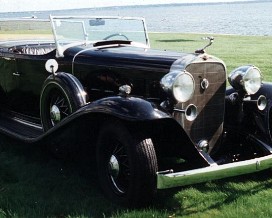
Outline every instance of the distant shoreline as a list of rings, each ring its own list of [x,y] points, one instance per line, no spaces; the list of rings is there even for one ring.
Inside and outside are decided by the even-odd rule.
[[[65,12],[81,10],[87,9],[94,10],[99,10],[115,8],[119,8],[123,9],[128,8],[150,7],[172,6],[188,6],[207,5],[211,5],[230,4],[248,4],[266,2],[272,2],[269,0],[259,0],[261,1],[255,0],[236,1],[230,0],[228,1],[208,2],[197,2],[171,3],[167,3],[149,4],[129,5],[110,6],[98,7],[81,8],[69,9],[65,9],[45,10],[24,11],[12,12],[1,12],[0,10],[0,16],[1,18],[1,14],[17,14],[28,13],[32,13],[43,12],[41,13],[50,12],[58,12],[62,11]]]
[[[155,3],[148,3],[144,4],[144,3],[135,4],[121,5],[122,4],[110,5],[103,6],[101,5],[95,6],[95,5],[87,7],[77,8],[56,9],[52,9],[34,10],[10,11],[11,12],[4,11],[2,13],[0,9],[0,14],[9,13],[29,13],[38,12],[57,11],[64,11],[88,9],[97,9],[118,8],[122,8],[141,7],[146,7],[151,6],[149,7],[164,6],[162,5],[169,6],[178,6],[183,5],[181,6],[200,5],[209,5],[228,4],[249,4],[253,3],[270,2],[270,0],[242,0],[238,1],[232,0],[228,0],[222,1],[218,0],[217,2],[201,2],[195,1],[197,2],[192,2],[188,1],[188,2],[177,3],[173,2],[159,3],[153,4]]]
[[[272,1],[251,1],[249,2],[222,3],[196,4],[175,4],[159,5],[137,6],[126,6],[118,7],[96,8],[81,9],[65,10],[43,11],[7,13],[0,13],[0,18],[7,19],[12,18],[35,17],[41,19],[48,19],[49,15],[62,16],[74,16],[78,15],[97,16],[110,16],[133,17],[143,17],[146,19],[148,32],[177,32],[190,33],[194,32],[201,33],[211,33],[241,35],[251,35],[272,36],[272,31],[271,27],[272,19],[271,13]]]
[[[238,1],[228,0],[230,1],[206,2],[198,2],[174,3],[167,3],[149,4],[130,5],[112,6],[97,7],[89,8],[90,9],[97,9],[97,10],[101,9],[105,9],[110,8],[108,9],[115,8],[127,8],[146,7],[152,7],[171,6],[188,6],[207,5],[213,5],[232,4],[247,4],[271,2],[271,0],[252,0]],[[82,10],[87,8],[79,8],[77,9],[66,9],[65,11],[69,11]],[[65,10],[54,10],[57,11],[63,11]]]

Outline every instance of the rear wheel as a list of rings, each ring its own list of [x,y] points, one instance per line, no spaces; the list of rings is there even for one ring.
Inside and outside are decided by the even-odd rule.
[[[44,130],[47,130],[51,128],[57,124],[66,117],[76,110],[76,106],[72,104],[72,98],[71,100],[66,92],[58,83],[53,82],[49,84],[48,84],[44,90],[42,97],[42,99],[41,116]]]
[[[153,145],[152,140],[144,137],[136,133],[130,134],[127,128],[118,122],[116,123],[109,123],[103,127],[99,136],[97,153],[98,171],[100,183],[105,195],[113,201],[120,204],[128,206],[136,206],[148,203],[151,201],[156,191],[156,183],[157,161],[155,151]]]
[[[67,96],[59,90],[57,89],[53,90],[49,100],[50,122],[51,120],[50,125],[54,126],[67,116],[72,113],[73,109],[71,104]]]
[[[74,112],[82,106],[86,104],[86,100],[84,94],[84,90],[79,81],[73,76],[69,74],[63,73],[58,73],[55,77],[49,76],[45,82],[42,90],[40,104],[41,115],[41,119],[43,126],[44,132],[55,126],[65,118]]]

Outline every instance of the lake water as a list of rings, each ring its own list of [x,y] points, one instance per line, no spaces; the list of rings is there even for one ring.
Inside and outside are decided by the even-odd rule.
[[[56,11],[33,12],[15,13],[0,13],[0,17],[23,17],[35,15],[39,18],[47,18],[49,14],[56,15],[76,15],[80,14],[87,15],[103,15],[108,16],[112,15],[125,16],[136,16],[145,17],[146,19],[149,32],[181,32],[214,33],[227,34],[250,35],[268,35],[272,36],[272,1],[255,1],[257,2],[245,3],[203,4],[182,4],[160,5],[144,6],[122,7],[99,8]]]

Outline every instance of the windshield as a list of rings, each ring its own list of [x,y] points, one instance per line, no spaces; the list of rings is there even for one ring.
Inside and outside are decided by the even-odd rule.
[[[61,53],[66,49],[74,45],[87,44],[93,43],[101,41],[130,41],[139,46],[149,48],[149,43],[148,36],[147,36],[145,23],[143,18],[110,17],[54,17],[52,16],[50,17],[53,28],[54,35],[57,47],[60,53]]]
[[[52,33],[52,28],[48,19],[47,20],[27,18],[23,19],[24,18],[17,19],[0,19],[0,44],[7,43],[9,42],[7,41],[19,41],[26,40],[34,42],[35,41],[39,41],[41,42],[50,40],[52,43],[54,39]]]

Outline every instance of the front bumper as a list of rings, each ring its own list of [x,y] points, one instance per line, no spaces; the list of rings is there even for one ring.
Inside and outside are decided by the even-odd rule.
[[[208,167],[197,169],[187,171],[172,173],[168,173],[166,174],[158,172],[157,175],[157,189],[163,189],[181,186],[198,183],[229,177],[245,174],[256,172],[267,169],[272,168],[272,154],[266,156],[249,160],[232,163],[221,165],[214,164]]]

